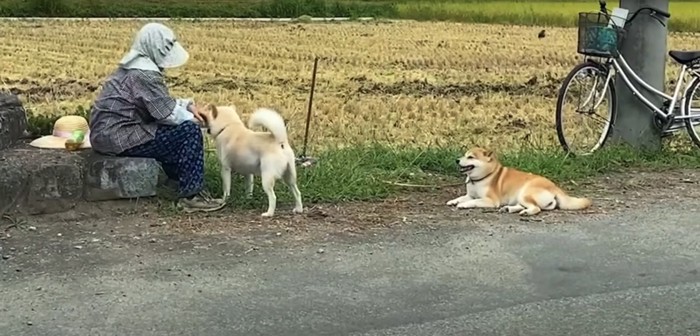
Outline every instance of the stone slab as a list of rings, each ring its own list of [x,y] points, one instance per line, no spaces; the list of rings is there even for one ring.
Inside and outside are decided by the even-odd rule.
[[[21,102],[17,96],[12,94],[0,92],[0,150],[7,149],[14,145],[24,134],[27,124],[26,114]]]
[[[4,151],[0,151],[0,191],[0,214],[9,213],[11,209],[14,209],[23,204],[23,198],[27,198],[25,192],[28,184],[29,176],[25,170],[22,163],[9,157],[11,153]]]
[[[84,198],[88,201],[95,201],[151,197],[156,195],[159,182],[160,166],[154,159],[144,158],[103,156],[93,152],[85,157],[85,172],[84,179],[85,183]]]
[[[21,213],[31,215],[56,213],[70,210],[83,199],[83,182],[82,178],[83,160],[80,155],[62,150],[48,150],[32,148],[22,147],[0,151],[0,213]]]

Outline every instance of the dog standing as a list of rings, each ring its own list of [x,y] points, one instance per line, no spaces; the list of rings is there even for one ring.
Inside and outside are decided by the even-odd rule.
[[[495,208],[500,207],[499,212],[519,213],[521,215],[535,215],[544,210],[553,210],[557,208],[567,210],[578,210],[588,208],[592,202],[587,198],[578,198],[569,196],[550,180],[544,177],[503,166],[491,151],[476,147],[467,152],[464,156],[456,160],[462,174],[467,176],[466,184],[467,188],[466,195],[450,200],[447,204],[461,209],[468,208]]]
[[[224,202],[230,196],[231,182],[231,173],[234,172],[245,175],[246,191],[248,196],[252,195],[254,176],[261,176],[262,182],[262,187],[268,198],[268,210],[261,216],[268,217],[273,216],[276,208],[276,198],[274,187],[276,180],[281,179],[287,184],[295,200],[294,214],[303,212],[301,194],[297,186],[297,176],[295,162],[295,154],[288,141],[286,126],[283,119],[276,111],[265,108],[260,108],[254,111],[250,118],[248,128],[242,122],[234,106],[222,106],[206,105],[203,112],[208,133],[215,139],[217,156],[221,164],[221,174],[223,186],[223,196]],[[260,126],[265,127],[270,132],[259,132],[249,129]]]

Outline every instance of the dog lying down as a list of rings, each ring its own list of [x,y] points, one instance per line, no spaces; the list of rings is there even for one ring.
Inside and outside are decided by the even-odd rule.
[[[276,181],[282,179],[288,185],[295,201],[294,214],[303,212],[301,194],[297,186],[297,176],[295,162],[295,154],[288,141],[287,130],[283,119],[277,112],[270,109],[260,108],[254,111],[250,118],[248,128],[242,122],[234,106],[222,106],[206,105],[203,110],[205,122],[205,127],[215,142],[217,156],[221,164],[221,174],[223,186],[223,201],[227,200],[230,195],[231,185],[231,173],[234,172],[245,175],[246,190],[247,196],[251,196],[253,191],[253,182],[254,176],[261,176],[262,182],[262,187],[268,198],[268,210],[261,216],[268,217],[273,216],[276,208],[276,198],[274,187]],[[265,127],[270,132],[260,132],[249,129],[260,126]]]
[[[567,210],[578,210],[588,208],[592,203],[590,199],[571,197],[551,181],[544,177],[503,166],[491,151],[476,147],[469,151],[457,161],[461,173],[467,176],[466,184],[467,190],[466,195],[451,200],[446,204],[460,208],[495,208],[500,207],[499,212],[519,213],[521,215],[535,215],[544,210],[553,210],[557,208]]]

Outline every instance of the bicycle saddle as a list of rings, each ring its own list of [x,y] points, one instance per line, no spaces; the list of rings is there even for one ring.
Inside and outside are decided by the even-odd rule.
[[[700,61],[700,51],[687,51],[671,50],[668,55],[677,62],[681,64],[686,65]]]

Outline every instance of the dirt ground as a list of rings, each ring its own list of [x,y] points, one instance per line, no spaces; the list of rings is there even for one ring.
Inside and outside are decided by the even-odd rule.
[[[668,202],[700,196],[700,172],[685,170],[675,170],[665,172],[635,171],[611,174],[591,180],[584,184],[569,184],[565,186],[574,195],[591,197],[594,201],[593,208],[578,212],[556,211],[543,213],[534,217],[521,217],[516,214],[501,214],[493,210],[459,210],[446,206],[445,202],[461,193],[464,187],[451,187],[428,191],[416,191],[409,188],[398,196],[378,202],[358,202],[339,204],[307,204],[305,214],[292,215],[290,204],[279,204],[276,216],[270,219],[262,218],[263,209],[239,210],[228,208],[213,214],[165,214],[149,202],[110,202],[93,204],[60,214],[22,218],[5,218],[0,224],[0,246],[6,246],[0,252],[6,258],[30,245],[42,244],[42,248],[49,248],[53,245],[66,247],[67,239],[76,250],[91,244],[151,244],[165,242],[205,241],[210,244],[217,240],[238,240],[252,247],[282,242],[286,244],[301,243],[309,240],[324,241],[333,238],[370,236],[381,230],[395,230],[411,228],[429,230],[445,223],[452,223],[485,228],[506,224],[511,230],[526,230],[528,225],[552,224],[563,221],[573,221],[584,216],[600,216],[633,210],[651,202]],[[174,249],[173,245],[163,244],[162,248]]]

